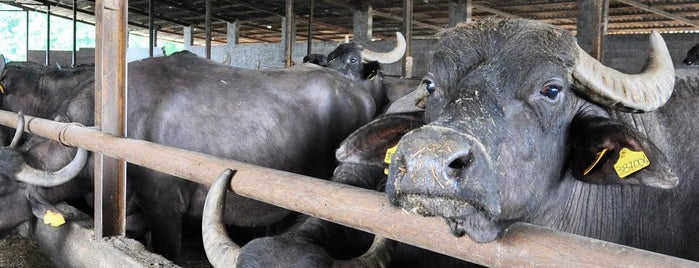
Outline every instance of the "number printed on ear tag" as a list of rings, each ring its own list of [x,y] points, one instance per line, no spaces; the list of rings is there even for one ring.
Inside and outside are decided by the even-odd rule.
[[[384,159],[384,163],[389,164],[391,163],[391,159],[394,153],[396,152],[398,144],[396,144],[396,145],[387,149]],[[387,168],[385,169],[384,170],[384,174],[388,175],[388,168]]]
[[[649,160],[643,151],[633,151],[623,147],[619,154],[620,154],[619,159],[614,166],[617,173],[620,178],[624,178],[631,174],[641,170],[649,166],[650,162]]]

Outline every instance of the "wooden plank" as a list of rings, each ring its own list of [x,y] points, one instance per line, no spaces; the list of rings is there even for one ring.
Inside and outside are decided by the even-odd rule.
[[[97,39],[95,51],[95,98],[95,124],[105,132],[117,136],[124,136],[125,132],[126,45],[127,23],[127,0],[97,0],[96,5],[96,31]],[[125,231],[125,197],[126,185],[125,162],[99,154],[95,154],[95,237],[100,237],[124,235]]]

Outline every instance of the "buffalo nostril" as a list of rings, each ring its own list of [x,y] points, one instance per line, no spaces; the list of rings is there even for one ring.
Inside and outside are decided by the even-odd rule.
[[[457,157],[452,161],[449,164],[447,169],[448,171],[448,175],[453,177],[457,176],[459,171],[468,168],[472,162],[473,158],[471,152],[469,152],[465,154]]]

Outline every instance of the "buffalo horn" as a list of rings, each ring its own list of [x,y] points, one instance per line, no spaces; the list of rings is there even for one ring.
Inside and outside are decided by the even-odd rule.
[[[225,192],[235,171],[226,168],[219,176],[209,190],[204,206],[202,220],[202,232],[203,242],[206,254],[209,261],[214,267],[235,267],[240,253],[240,247],[233,242],[227,235],[222,219],[223,207],[225,199]]]
[[[16,180],[33,185],[44,187],[53,187],[68,182],[80,173],[87,161],[88,155],[87,151],[79,147],[73,160],[61,169],[57,171],[51,172],[36,169],[23,162],[21,169],[16,176]]]
[[[1,77],[4,75],[5,65],[6,65],[4,56],[1,53],[0,56],[0,79],[4,77]]]
[[[372,51],[366,48],[362,49],[361,54],[363,59],[367,61],[377,61],[384,64],[396,62],[400,60],[403,56],[406,50],[406,41],[404,37],[400,32],[396,32],[396,39],[397,43],[395,48],[391,51],[387,52],[378,52]]]
[[[22,112],[21,111],[17,113],[18,117],[18,121],[15,133],[11,142],[9,146],[9,148],[16,148],[18,143],[22,136],[24,131],[25,122],[24,117]]]
[[[673,63],[663,38],[657,32],[653,31],[650,37],[650,51],[649,62],[639,74],[625,74],[605,66],[576,45],[578,52],[578,60],[573,74],[576,80],[583,87],[576,87],[579,93],[587,96],[593,101],[613,109],[630,112],[646,112],[655,110],[665,104],[672,94],[674,83],[674,70]]]

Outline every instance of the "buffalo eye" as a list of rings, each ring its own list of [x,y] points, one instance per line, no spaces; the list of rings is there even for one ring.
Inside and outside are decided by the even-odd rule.
[[[436,87],[434,82],[428,79],[425,79],[421,82],[424,83],[425,87],[429,94],[431,94],[435,91],[435,87]]]
[[[540,90],[540,94],[546,97],[551,100],[556,100],[561,90],[562,86],[561,86],[557,84],[547,84]]]
[[[355,58],[351,58],[350,61],[350,63],[355,64],[359,61]]]

